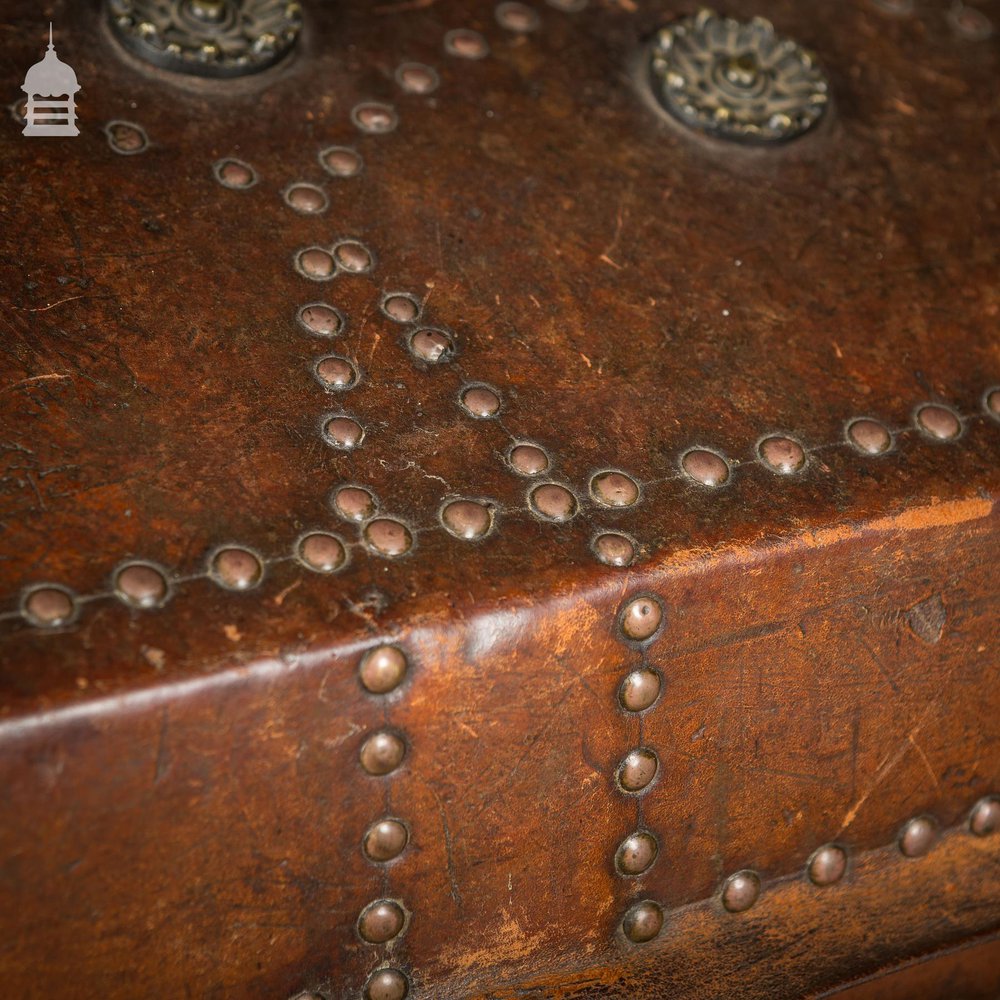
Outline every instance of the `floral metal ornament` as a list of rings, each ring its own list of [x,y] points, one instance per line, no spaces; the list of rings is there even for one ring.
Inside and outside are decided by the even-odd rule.
[[[159,67],[183,73],[211,77],[234,77],[256,72],[273,65],[289,53],[298,38],[302,23],[301,6],[294,0],[108,0],[108,13],[113,32],[122,45],[135,55]]]
[[[658,101],[674,117],[689,126],[725,139],[749,142],[770,143],[795,138],[817,124],[828,105],[828,81],[810,53],[793,41],[776,36],[771,22],[759,17],[744,23],[703,9],[697,15],[676,21],[659,32],[652,42],[649,66],[653,91]]]

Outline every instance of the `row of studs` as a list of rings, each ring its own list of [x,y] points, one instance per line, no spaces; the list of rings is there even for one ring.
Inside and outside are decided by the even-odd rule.
[[[655,939],[661,933],[665,920],[665,909],[657,902],[647,899],[631,905],[621,922],[621,932],[627,941],[634,944],[643,944]],[[810,882],[820,888],[838,883],[847,871],[849,864],[848,850],[843,844],[831,843],[818,848],[808,860],[805,871]],[[742,870],[728,877],[723,884],[718,899],[724,909],[731,913],[745,912],[756,903],[762,891],[761,877],[754,870]],[[896,841],[900,853],[907,858],[919,858],[929,853],[939,836],[939,828],[932,816],[919,816],[907,821]],[[976,803],[969,815],[966,825],[967,831],[982,838],[1000,830],[1000,796],[988,796]]]

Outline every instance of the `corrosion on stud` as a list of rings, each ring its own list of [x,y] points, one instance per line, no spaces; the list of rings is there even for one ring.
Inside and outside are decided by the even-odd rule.
[[[801,444],[793,438],[783,435],[773,435],[765,438],[758,445],[758,455],[763,465],[772,471],[782,475],[790,475],[800,471],[806,466],[806,453]]]
[[[969,829],[975,835],[981,837],[992,834],[1000,830],[1000,798],[993,796],[988,796],[977,802],[970,813],[969,822]]]
[[[343,314],[333,307],[324,303],[316,302],[303,306],[298,310],[297,317],[298,322],[306,331],[317,336],[333,338],[342,332],[346,322]]]
[[[404,555],[411,549],[413,541],[411,532],[403,523],[393,518],[381,517],[370,521],[365,525],[363,533],[365,541],[371,549],[380,555],[388,557],[396,557]]]
[[[409,339],[409,349],[416,358],[429,364],[440,364],[450,361],[455,353],[455,346],[453,337],[449,332],[438,328],[423,328],[414,332]]]
[[[490,532],[493,523],[492,506],[482,501],[461,499],[448,502],[442,507],[440,515],[442,523],[446,530],[455,537],[465,540],[479,540]]]
[[[928,816],[920,816],[912,819],[906,824],[899,835],[898,846],[904,856],[910,858],[917,858],[926,855],[934,845],[938,834],[937,825],[934,819]]]
[[[323,427],[323,435],[328,444],[340,450],[352,450],[358,447],[363,443],[365,432],[361,425],[355,420],[347,416],[339,415],[327,419]]]
[[[314,366],[314,373],[320,384],[326,389],[343,391],[353,388],[358,382],[358,371],[349,359],[336,355],[331,355],[319,359]]]
[[[639,488],[637,483],[625,473],[615,470],[610,470],[596,474],[591,480],[590,487],[591,494],[596,501],[604,506],[611,507],[625,507],[634,505],[639,500]]]
[[[366,857],[376,863],[383,863],[396,859],[408,845],[409,833],[406,826],[398,819],[388,817],[380,820],[370,826],[364,836],[362,848]]]
[[[655,836],[644,830],[638,830],[624,839],[617,850],[615,858],[615,865],[619,874],[629,877],[634,877],[644,874],[654,863],[658,855],[658,844]]]
[[[395,968],[387,967],[375,971],[369,978],[364,989],[364,1000],[405,1000],[409,992],[409,983],[404,973]]]
[[[397,688],[405,678],[408,666],[406,656],[396,645],[381,645],[370,650],[364,654],[359,667],[359,678],[362,685],[370,694],[386,694]]]
[[[732,875],[726,880],[722,892],[722,903],[726,910],[736,913],[745,911],[752,907],[759,897],[761,886],[760,879],[756,872],[749,870],[742,870]]]
[[[331,573],[343,567],[346,562],[346,549],[342,541],[335,535],[325,532],[313,532],[304,536],[297,545],[297,554],[303,565],[316,572]]]
[[[954,440],[960,436],[962,428],[961,421],[955,412],[944,405],[930,403],[921,405],[915,412],[915,423],[918,429],[927,437],[934,440],[945,441]]]
[[[621,567],[627,567],[634,562],[637,549],[635,541],[628,536],[618,532],[602,532],[595,537],[592,542],[592,549],[598,560],[608,566]]]
[[[263,562],[257,554],[250,549],[238,546],[228,546],[216,550],[210,561],[210,575],[215,582],[224,588],[239,591],[251,589],[261,582],[264,572]]]
[[[616,774],[617,783],[622,790],[629,794],[637,794],[646,790],[656,777],[659,767],[658,759],[654,751],[646,747],[638,747],[627,754],[619,764]]]
[[[396,938],[403,930],[405,923],[405,913],[400,904],[393,900],[381,899],[368,904],[362,911],[358,919],[357,927],[359,935],[365,942],[373,944],[384,944]]]
[[[702,485],[712,487],[719,487],[725,484],[730,477],[729,465],[723,457],[714,451],[702,448],[693,448],[684,453],[681,459],[681,469],[694,481]]]
[[[127,121],[116,120],[108,123],[104,129],[110,147],[117,153],[124,155],[133,155],[145,151],[149,145],[148,137],[145,131],[141,126]]]
[[[21,603],[22,614],[29,623],[38,627],[54,628],[71,623],[76,616],[78,608],[75,596],[69,589],[57,584],[42,584],[31,588],[25,593]]]
[[[847,853],[839,844],[826,844],[815,851],[809,860],[807,870],[809,878],[815,885],[823,887],[831,885],[839,881],[844,875],[847,869]]]
[[[663,621],[663,608],[658,599],[648,595],[644,595],[631,600],[624,606],[619,619],[621,630],[627,638],[639,642],[645,642],[652,638],[661,626]]]
[[[627,675],[620,686],[618,696],[620,704],[627,712],[641,712],[646,710],[654,704],[660,695],[662,682],[658,673],[647,667],[638,668]]]
[[[113,583],[116,596],[129,606],[143,610],[163,606],[169,595],[169,584],[165,571],[160,567],[148,562],[135,561],[122,566],[115,571]]]
[[[849,443],[860,453],[866,455],[880,455],[889,451],[892,446],[892,435],[882,423],[871,418],[863,417],[852,420],[846,427],[846,436]]]
[[[644,900],[633,905],[628,911],[623,919],[622,926],[623,933],[628,940],[637,944],[645,943],[655,939],[662,929],[664,921],[663,909],[656,903],[650,900]]]

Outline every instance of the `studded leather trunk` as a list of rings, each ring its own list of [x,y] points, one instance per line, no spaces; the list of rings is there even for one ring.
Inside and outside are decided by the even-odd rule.
[[[0,20],[0,81],[11,111],[0,124],[0,893],[0,968],[5,996],[220,998],[617,998],[995,997],[1000,989],[1000,530],[999,3],[729,0],[718,18],[669,2],[369,3],[83,3],[9,1]],[[80,135],[21,134],[51,94],[27,70],[45,54],[50,17],[54,58]]]

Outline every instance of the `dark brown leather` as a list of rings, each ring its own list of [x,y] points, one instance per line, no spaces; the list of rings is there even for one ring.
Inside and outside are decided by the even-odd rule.
[[[669,5],[598,4],[574,14],[539,5],[540,30],[522,35],[498,27],[491,6],[438,3],[314,4],[293,60],[244,82],[177,81],[119,54],[94,4],[53,4],[56,45],[81,79],[79,139],[26,139],[10,117],[0,144],[1,288],[0,768],[7,801],[0,829],[4,988],[33,996],[353,997],[383,961],[406,971],[412,996],[810,996],[996,930],[997,837],[974,838],[963,826],[975,802],[1000,791],[997,558],[1000,428],[984,398],[998,384],[998,44],[960,36],[937,5],[898,18],[864,0],[825,5],[733,0],[727,13],[764,16],[816,53],[831,81],[833,105],[817,130],[779,149],[747,149],[697,136],[657,114],[637,91],[631,69],[640,43],[677,11]],[[380,558],[330,506],[331,489],[362,483],[416,538],[405,558]],[[581,508],[566,525],[540,520],[504,456],[514,440],[539,444]],[[406,350],[407,329],[379,311],[383,292],[416,295],[424,324],[453,331],[456,360],[429,367]],[[34,4],[6,9],[1,74],[12,101],[48,30]],[[357,238],[375,255],[373,273],[311,283],[294,270],[297,251]],[[110,593],[114,568],[133,558],[163,565],[174,589],[163,610],[131,611]],[[73,625],[38,629],[19,614],[26,587],[49,581],[88,597]],[[207,578],[210,554],[237,543],[267,560],[261,586],[235,594]],[[410,661],[402,688],[373,697],[356,680],[364,650],[395,641]],[[482,542],[459,541],[439,526],[441,504],[452,498],[490,499],[496,527]],[[309,572],[292,555],[309,530],[333,531],[350,546],[349,566],[330,576]],[[355,927],[364,906],[383,896],[403,902],[407,927],[390,946],[364,944]],[[360,851],[365,829],[385,813],[407,822],[411,841],[398,861],[375,867]],[[619,710],[619,683],[644,659],[665,676],[662,698],[641,718]],[[644,652],[622,637],[619,613],[642,594],[663,602],[665,625]],[[615,848],[640,825],[658,836],[661,856],[640,881],[615,874]],[[357,763],[364,739],[385,727],[405,741],[404,764],[386,778],[367,775]],[[639,744],[659,754],[657,783],[636,800],[615,786],[616,765]],[[689,447],[715,448],[732,462],[731,481],[716,490],[689,481],[678,464]],[[648,897],[665,908],[665,931],[643,948],[625,944],[619,928],[630,905]],[[950,833],[925,859],[904,859],[894,845],[904,822],[925,813]],[[836,840],[853,859],[845,882],[817,890],[802,875],[812,852]],[[756,458],[759,440],[791,434],[809,453],[803,473],[779,477]],[[605,510],[588,495],[593,475],[614,467],[642,487],[634,507]],[[746,867],[761,874],[761,901],[745,914],[724,914],[717,897],[726,876]],[[845,442],[846,423],[874,416],[896,433],[892,453],[868,458]],[[308,335],[295,320],[299,307],[322,299],[345,313],[347,329],[332,341]],[[362,377],[349,393],[325,393],[310,369],[326,353],[350,356]],[[947,404],[963,421],[957,441],[932,441],[913,424],[916,407]],[[456,404],[464,382],[489,383],[503,397],[500,420],[474,420]],[[345,411],[366,428],[361,448],[340,453],[322,440],[323,417]],[[611,529],[636,539],[636,565],[610,568],[594,558],[593,537]],[[400,123],[386,135],[361,135],[349,113],[363,99],[391,103]],[[281,199],[294,181],[319,184],[331,199],[324,215],[298,216]],[[151,145],[138,155],[117,155],[101,128],[115,119],[142,125]],[[411,60],[434,66],[441,86],[428,97],[401,92],[393,72]],[[491,55],[470,61],[444,54],[446,30],[482,30]],[[356,148],[365,162],[359,177],[331,178],[317,156],[335,144]],[[260,181],[246,192],[222,187],[212,166],[228,156],[251,164]],[[976,5],[1000,27],[1000,3]]]

